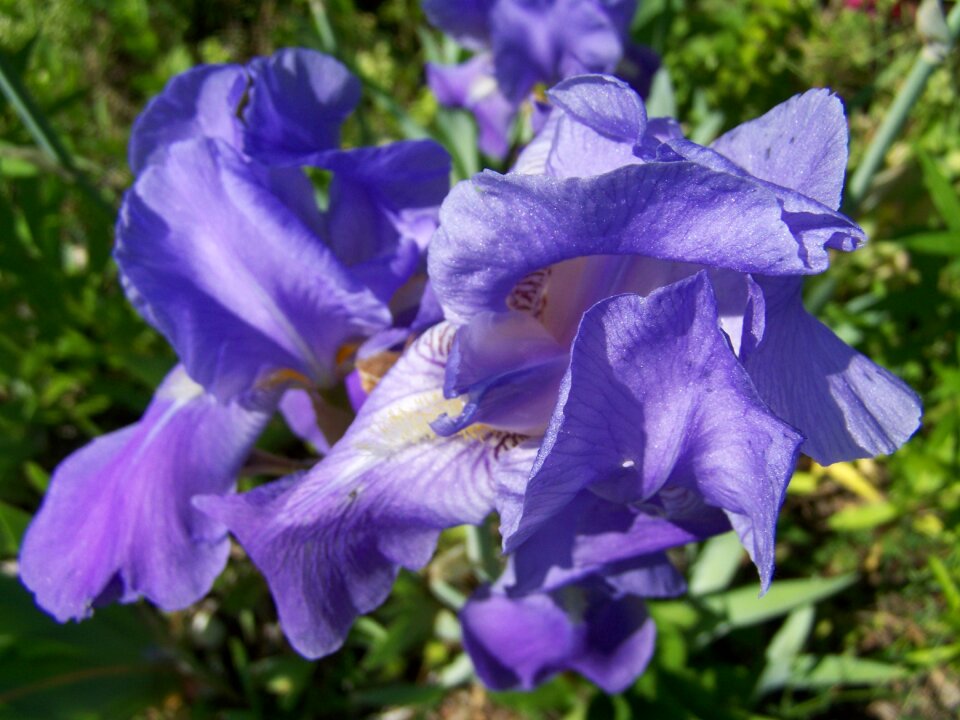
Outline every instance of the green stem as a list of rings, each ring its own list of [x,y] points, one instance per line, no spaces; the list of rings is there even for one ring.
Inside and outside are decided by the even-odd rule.
[[[926,44],[919,54],[905,82],[890,108],[848,186],[845,210],[849,213],[854,211],[867,193],[872,179],[883,163],[887,151],[901,130],[911,110],[921,95],[930,76],[945,57],[946,51],[939,55],[931,50]],[[946,20],[947,30],[947,53],[960,34],[960,1],[952,9]]]
[[[93,201],[95,206],[111,219],[115,214],[115,210],[111,205],[90,182],[85,175],[77,166],[68,150],[62,143],[14,69],[4,55],[0,52],[0,90],[10,103],[37,145],[52,162],[57,164],[79,189]]]
[[[486,523],[476,526],[470,526],[466,527],[467,535],[467,556],[480,580],[487,582],[495,581],[501,570],[498,550],[495,546],[492,533]]]

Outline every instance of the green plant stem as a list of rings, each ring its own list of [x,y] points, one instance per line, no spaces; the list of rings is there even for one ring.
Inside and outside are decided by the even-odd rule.
[[[481,581],[490,582],[496,579],[500,572],[499,552],[494,543],[492,533],[486,524],[475,526],[466,527],[467,535],[467,556]]]
[[[926,45],[920,52],[905,82],[896,97],[848,186],[846,208],[847,213],[853,212],[864,198],[874,176],[881,166],[887,151],[901,130],[911,110],[921,95],[929,78],[937,67],[943,62],[943,57],[936,57]],[[946,19],[948,31],[948,53],[960,33],[960,1],[952,9]]]
[[[111,218],[115,215],[115,209],[90,182],[86,175],[77,166],[68,150],[63,144],[5,56],[0,51],[0,89],[18,115],[38,147],[50,160],[61,168],[60,175],[66,175],[93,203],[106,217]]]

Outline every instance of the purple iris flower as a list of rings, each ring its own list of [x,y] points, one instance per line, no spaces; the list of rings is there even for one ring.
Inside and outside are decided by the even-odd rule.
[[[920,422],[920,401],[905,384],[846,345],[803,309],[800,294],[803,276],[826,270],[830,249],[852,251],[866,239],[858,226],[837,212],[847,155],[846,126],[841,102],[827,91],[809,91],[719,138],[711,150],[687,141],[672,121],[647,121],[641,101],[624,83],[609,77],[589,76],[564,81],[549,94],[555,109],[542,133],[519,159],[516,173],[504,176],[487,172],[455,188],[441,209],[441,225],[429,256],[433,287],[448,319],[460,326],[446,372],[446,393],[466,398],[463,413],[440,418],[432,427],[447,435],[479,422],[497,427],[502,418],[524,418],[526,435],[542,437],[533,470],[521,485],[501,488],[498,499],[506,550],[513,554],[513,575],[472,602],[493,602],[520,619],[533,599],[603,583],[606,595],[592,595],[591,611],[577,615],[581,634],[615,648],[594,617],[630,597],[658,596],[661,585],[620,582],[623,568],[649,554],[733,527],[758,568],[764,590],[773,577],[775,522],[799,450],[824,463],[891,452],[908,439]],[[484,659],[477,668],[493,686],[528,685],[563,667],[579,669],[573,658],[512,658],[490,613],[464,611],[465,634]],[[631,650],[635,669],[650,655],[643,646]],[[599,684],[622,690],[622,676],[611,676]],[[600,646],[589,642],[581,650],[589,655]]]
[[[245,494],[197,498],[196,505],[230,528],[268,579],[287,637],[301,653],[315,658],[339,648],[354,618],[384,602],[399,567],[418,569],[428,562],[440,530],[500,512],[509,572],[469,604],[463,615],[465,642],[483,679],[493,687],[529,687],[562,668],[578,670],[609,690],[620,689],[641,671],[650,657],[654,633],[641,600],[682,592],[683,582],[663,559],[665,549],[734,528],[759,569],[764,588],[772,580],[775,523],[799,450],[825,462],[892,451],[918,426],[919,402],[904,384],[847,347],[795,305],[792,316],[776,290],[828,267],[828,249],[852,250],[865,240],[860,227],[836,211],[846,158],[846,128],[840,101],[823,90],[805,94],[723,137],[713,150],[686,141],[672,121],[647,121],[641,100],[623,81],[588,75],[563,82],[550,96],[555,108],[546,127],[508,176],[487,172],[457,186],[444,202],[429,253],[430,287],[446,319],[420,335],[372,391],[347,434],[313,470]],[[797,331],[814,333],[804,355],[777,346]],[[768,392],[765,377],[773,378],[780,395]]]
[[[22,578],[41,606],[61,620],[85,617],[96,604],[144,596],[165,609],[183,608],[204,595],[227,560],[227,528],[192,506],[194,495],[227,495],[263,427],[279,406],[293,429],[322,452],[330,449],[318,413],[322,402],[316,391],[342,380],[351,348],[413,318],[423,289],[424,251],[437,222],[438,205],[448,190],[450,163],[446,152],[433,141],[402,142],[375,148],[338,149],[340,126],[359,100],[360,84],[337,60],[309,50],[285,50],[247,64],[198,67],[173,79],[136,121],[130,144],[130,164],[137,178],[124,199],[117,227],[116,257],[127,294],[142,316],[168,339],[182,361],[164,381],[143,418],[134,425],[97,439],[69,457],[56,469],[48,496],[26,535],[20,559]],[[331,172],[328,207],[321,211],[304,165]]]
[[[637,6],[636,0],[423,0],[423,6],[430,22],[470,48],[481,52],[460,66],[427,65],[428,83],[442,105],[466,108],[475,115],[478,124],[480,149],[492,157],[503,158],[510,148],[510,127],[521,105],[539,84],[551,85],[564,78],[585,73],[612,73],[626,56],[629,74],[642,86],[648,83],[659,63],[652,51],[631,44],[628,37],[629,26]]]

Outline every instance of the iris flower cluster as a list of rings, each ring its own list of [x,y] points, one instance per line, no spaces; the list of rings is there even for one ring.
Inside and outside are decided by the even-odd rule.
[[[565,78],[586,73],[618,73],[645,93],[659,62],[654,52],[629,41],[629,27],[638,5],[636,0],[423,0],[422,5],[431,23],[477,53],[463,64],[452,66],[427,64],[427,82],[441,104],[469,110],[476,119],[479,131],[478,143],[481,150],[491,157],[503,159],[510,149],[511,127],[522,105],[533,98],[537,87],[552,85]],[[534,100],[531,106],[540,111],[541,104]]]
[[[97,604],[145,597],[165,610],[184,608],[204,595],[227,560],[230,533],[266,578],[285,634],[296,650],[313,659],[338,650],[355,619],[385,602],[399,569],[419,570],[429,563],[442,530],[499,515],[506,566],[501,578],[477,591],[462,610],[463,641],[480,677],[493,688],[531,688],[558,671],[575,670],[612,693],[627,688],[651,658],[656,633],[643,601],[684,593],[685,585],[665,551],[733,529],[756,566],[764,591],[773,579],[775,527],[787,485],[800,452],[823,464],[892,452],[916,430],[922,410],[907,385],[848,346],[802,307],[802,279],[827,269],[832,252],[852,252],[866,240],[861,227],[838,211],[847,157],[847,129],[841,100],[826,90],[807,91],[703,147],[685,138],[675,120],[647,118],[642,100],[628,84],[608,75],[575,75],[548,91],[549,117],[508,174],[485,171],[448,191],[449,159],[429,140],[341,151],[338,127],[358,101],[359,84],[337,61],[314,52],[290,49],[246,65],[201,67],[174,79],[136,122],[129,157],[137,179],[123,202],[115,254],[128,296],[144,318],[168,339],[180,358],[139,423],[95,440],[64,461],[24,542],[20,574],[42,607],[61,620],[86,617]],[[236,477],[266,422],[277,410],[324,455],[312,468],[242,493],[234,492]],[[614,27],[621,3],[496,1],[454,18],[471,38],[476,28],[501,28],[516,13],[601,7]],[[345,383],[355,414],[340,438],[335,426],[344,409],[326,403],[318,391]],[[304,166],[330,171],[329,204],[320,210]],[[514,78],[508,96],[528,94],[532,79]]]

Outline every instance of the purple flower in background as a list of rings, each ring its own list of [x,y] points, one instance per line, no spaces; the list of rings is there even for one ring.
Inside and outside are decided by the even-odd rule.
[[[459,66],[427,65],[428,83],[442,105],[465,108],[474,114],[478,123],[480,148],[492,157],[503,158],[510,147],[509,130],[520,106],[539,84],[551,85],[564,78],[585,73],[612,73],[626,56],[629,60],[628,74],[641,85],[648,83],[659,63],[652,52],[631,44],[628,37],[629,26],[637,6],[636,0],[551,0],[533,2],[529,0],[423,0],[423,6],[430,22],[469,48],[480,51],[476,56]]]
[[[170,341],[181,361],[160,388],[143,418],[137,424],[97,439],[68,458],[55,471],[48,496],[26,535],[21,556],[21,577],[42,606],[61,620],[85,617],[95,604],[144,596],[165,609],[183,608],[204,595],[227,560],[226,527],[192,505],[193,496],[232,493],[238,472],[264,426],[279,405],[294,430],[323,452],[328,447],[317,389],[333,385],[343,377],[342,358],[365,339],[414,320],[424,283],[424,250],[437,221],[437,209],[448,188],[450,165],[446,152],[433,141],[402,142],[375,148],[338,149],[340,125],[359,101],[360,83],[336,60],[309,50],[286,50],[246,65],[202,66],[174,78],[136,121],[130,144],[130,164],[137,179],[125,197],[117,226],[116,258],[127,294],[140,313]],[[328,208],[321,212],[303,165],[331,171]]]

